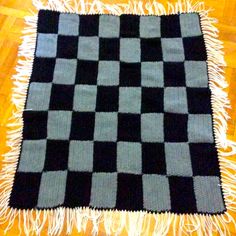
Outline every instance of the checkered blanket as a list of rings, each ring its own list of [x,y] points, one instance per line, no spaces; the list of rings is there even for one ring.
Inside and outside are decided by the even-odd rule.
[[[225,206],[220,185],[220,175],[212,125],[211,95],[208,84],[207,65],[207,55],[198,14],[194,13],[164,16],[110,15],[80,15],[41,10],[38,17],[37,40],[33,69],[29,85],[23,118],[24,122],[22,146],[9,204],[11,207],[23,209],[45,209],[61,206],[72,208],[85,206],[98,209],[143,210],[154,212],[193,213],[220,213],[225,211]]]

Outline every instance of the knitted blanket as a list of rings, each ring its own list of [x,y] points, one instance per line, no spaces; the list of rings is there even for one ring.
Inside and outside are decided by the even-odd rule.
[[[30,81],[26,106],[23,116],[24,122],[22,149],[9,205],[18,208],[50,208],[59,206],[74,207],[88,206],[96,208],[127,210],[169,211],[177,213],[219,213],[225,210],[220,184],[219,167],[213,135],[211,103],[208,83],[206,51],[198,14],[194,13],[167,16],[105,15],[85,15],[67,14],[41,10],[38,17],[37,40],[33,70]]]
[[[40,10],[37,17],[37,23],[35,49],[30,79],[26,85],[23,118],[22,138],[20,142],[19,156],[9,197],[9,207],[15,210],[35,210],[80,209],[94,214],[110,210],[114,212],[165,213],[201,214],[217,216],[226,212],[226,203],[223,197],[217,147],[219,134],[218,127],[213,118],[216,97],[209,78],[211,71],[209,49],[206,45],[207,37],[204,33],[201,18],[199,12],[178,13],[167,15],[111,14],[98,14],[86,15],[47,10]],[[68,212],[69,221],[73,218]]]

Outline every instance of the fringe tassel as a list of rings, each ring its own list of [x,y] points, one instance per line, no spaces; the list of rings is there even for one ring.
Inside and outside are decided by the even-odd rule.
[[[206,235],[211,235],[216,232],[221,236],[230,235],[228,224],[236,225],[231,213],[232,211],[236,211],[236,180],[235,176],[236,170],[236,161],[233,161],[231,156],[236,154],[236,142],[227,139],[227,121],[229,117],[226,110],[230,105],[225,89],[228,85],[224,77],[224,70],[225,64],[222,44],[218,39],[218,31],[215,27],[216,20],[208,16],[209,10],[205,10],[204,3],[202,2],[193,3],[189,0],[180,0],[173,4],[169,3],[166,7],[154,0],[145,4],[141,1],[131,1],[127,4],[104,4],[98,0],[94,0],[90,3],[83,0],[48,0],[47,5],[40,0],[33,0],[36,10],[32,12],[32,16],[27,16],[25,19],[27,26],[23,32],[24,35],[22,44],[19,48],[19,55],[20,59],[16,68],[17,74],[13,76],[14,87],[13,90],[12,102],[17,108],[10,120],[8,127],[7,144],[11,150],[4,155],[2,170],[0,174],[0,224],[8,223],[5,232],[10,230],[16,219],[18,219],[19,231],[29,235],[33,234],[40,235],[43,229],[47,226],[48,235],[60,235],[66,228],[66,234],[71,234],[73,229],[76,228],[78,232],[85,232],[87,227],[88,222],[92,222],[92,235],[97,235],[99,230],[99,226],[102,222],[107,235],[120,235],[123,230],[126,230],[129,236],[150,235],[151,231],[153,236],[167,235],[169,230],[173,228],[173,235],[188,235],[194,232],[201,236]],[[36,40],[37,12],[40,9],[48,9],[63,12],[67,12],[83,14],[111,14],[120,15],[125,13],[143,15],[163,15],[194,12],[198,12],[200,16],[202,28],[206,45],[208,58],[207,62],[208,66],[209,84],[212,93],[211,100],[213,109],[214,129],[222,177],[222,186],[227,209],[226,213],[219,215],[207,215],[195,214],[179,215],[170,213],[152,214],[144,211],[138,212],[134,212],[111,210],[98,211],[87,208],[80,208],[72,209],[60,207],[53,210],[17,210],[9,207],[8,204],[20,151],[22,138],[22,112],[24,108],[29,80],[31,74]]]

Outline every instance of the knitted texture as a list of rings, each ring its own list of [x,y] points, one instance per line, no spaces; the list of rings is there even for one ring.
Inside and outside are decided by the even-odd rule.
[[[208,85],[207,64],[207,56],[198,13],[191,13],[165,16],[111,15],[80,15],[41,10],[38,17],[37,42],[34,60],[23,117],[24,123],[22,146],[9,204],[12,207],[21,209],[67,207],[80,207],[87,206],[100,209],[145,210],[154,212],[193,213],[221,213],[226,210],[220,185],[220,173],[212,126],[211,92]]]

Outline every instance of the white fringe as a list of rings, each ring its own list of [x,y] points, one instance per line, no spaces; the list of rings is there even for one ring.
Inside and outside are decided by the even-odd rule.
[[[225,64],[222,44],[218,39],[218,31],[215,27],[216,20],[208,16],[209,10],[205,10],[204,3],[200,2],[193,4],[188,0],[178,1],[173,4],[168,3],[167,8],[155,1],[144,4],[142,1],[132,1],[127,4],[105,4],[97,0],[90,3],[80,0],[49,0],[46,5],[40,0],[33,0],[36,9],[48,9],[63,12],[67,12],[83,14],[101,14],[105,13],[109,14],[120,15],[125,13],[143,15],[163,15],[194,12],[198,12],[201,19],[201,23],[207,50],[208,62],[209,85],[212,93],[211,100],[213,109],[214,131],[220,163],[220,167],[222,175],[222,186],[227,209],[227,213],[216,215],[187,214],[179,215],[170,213],[152,214],[144,211],[138,212],[134,212],[111,210],[93,210],[86,207],[71,209],[62,207],[52,210],[17,210],[9,207],[8,204],[20,151],[22,138],[22,112],[24,108],[29,80],[31,74],[36,40],[37,14],[33,12],[32,15],[25,18],[27,26],[23,32],[23,41],[19,49],[19,55],[22,59],[19,60],[16,68],[17,74],[13,76],[14,86],[12,100],[18,110],[12,116],[8,126],[7,144],[10,148],[10,151],[4,155],[2,170],[0,174],[0,225],[7,222],[6,233],[12,226],[17,218],[20,233],[23,231],[25,235],[29,235],[33,234],[40,235],[43,228],[47,227],[48,235],[57,235],[62,234],[63,229],[66,229],[66,234],[71,234],[74,227],[79,232],[85,232],[89,221],[92,222],[93,227],[91,235],[97,235],[100,223],[103,223],[106,235],[120,235],[123,230],[126,230],[129,236],[148,235],[158,236],[167,234],[171,227],[174,235],[188,235],[195,231],[200,236],[211,235],[216,231],[220,236],[231,235],[229,225],[236,226],[231,212],[236,210],[236,180],[235,176],[236,170],[236,161],[232,160],[232,155],[236,154],[236,142],[227,139],[227,121],[229,117],[225,109],[231,107],[225,89],[227,86],[224,76],[224,70]]]

